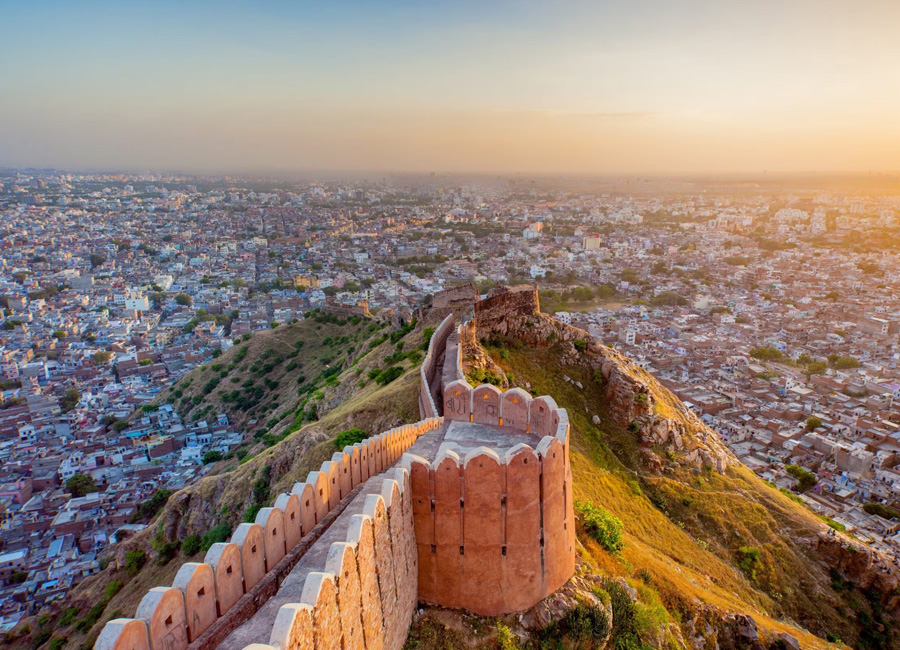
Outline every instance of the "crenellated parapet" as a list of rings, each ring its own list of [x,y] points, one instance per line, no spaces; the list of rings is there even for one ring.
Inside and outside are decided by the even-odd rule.
[[[463,378],[452,382],[444,387],[444,417],[450,420],[483,424],[494,426],[507,427],[541,436],[554,434],[560,420],[569,421],[564,409],[560,409],[553,398],[549,396],[532,397],[523,389],[516,387],[503,392],[493,385],[485,384],[473,387]]]
[[[412,535],[412,513],[408,472],[397,467],[382,481],[380,493],[366,495],[363,513],[352,515],[345,541],[331,543],[322,571],[311,571],[307,576],[297,602],[285,604],[279,608],[266,643],[257,643],[246,646],[247,650],[323,649],[398,650],[402,647],[417,603],[416,592],[417,571],[414,539]]]
[[[406,471],[390,469],[419,436],[442,427],[443,418],[430,418],[412,424],[400,426],[343,449],[284,494],[278,495],[273,506],[261,509],[253,523],[240,523],[229,542],[212,544],[202,563],[188,562],[179,569],[171,587],[153,587],[140,602],[134,618],[109,621],[95,643],[96,650],[183,650],[200,638],[215,623],[240,608],[240,602],[336,508],[349,498],[357,487],[382,473],[391,473],[380,494],[367,497],[366,509],[365,520],[352,527],[340,559],[332,560],[320,576],[307,582],[297,611],[309,609],[311,633],[323,638],[325,628],[334,628],[332,600],[345,627],[338,630],[338,649],[343,629],[351,630],[355,616],[363,616],[359,605],[349,613],[344,611],[357,596],[352,596],[365,586],[372,598],[372,575],[361,576],[357,568],[350,579],[351,567],[378,566],[377,548],[381,548],[381,572],[394,571],[390,596],[377,595],[386,612],[383,644],[352,647],[400,649],[416,600],[416,558]],[[298,613],[291,618],[293,627],[303,628],[306,614]],[[372,549],[372,553],[359,558],[359,547]],[[287,634],[278,625],[272,634]],[[307,646],[311,648],[332,647],[327,644]],[[354,627],[362,635],[362,623]],[[346,563],[346,570],[335,570]],[[290,632],[298,639],[301,632]]]
[[[155,587],[140,601],[135,618],[110,620],[96,641],[97,650],[246,650],[401,650],[418,602],[494,616],[528,610],[559,589],[574,575],[575,527],[569,450],[570,430],[568,414],[549,396],[533,397],[520,387],[502,391],[492,384],[470,385],[463,374],[462,347],[477,345],[475,318],[487,318],[500,309],[535,309],[536,291],[495,292],[458,328],[451,314],[434,331],[420,371],[419,408],[426,419],[388,431],[343,449],[257,514],[255,521],[239,525],[229,542],[212,545],[203,562],[184,563],[170,587]]]
[[[520,442],[501,453],[484,446],[470,450],[462,457],[451,449],[444,449],[431,461],[407,453],[401,461],[411,475],[413,514],[419,570],[419,599],[430,604],[463,609],[488,616],[526,610],[561,587],[573,575],[575,555],[575,530],[571,478],[568,462],[568,423],[560,420],[557,434],[543,436],[535,448]]]

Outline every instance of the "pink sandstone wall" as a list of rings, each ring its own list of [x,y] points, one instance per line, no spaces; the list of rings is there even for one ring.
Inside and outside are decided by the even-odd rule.
[[[330,546],[323,571],[309,573],[298,602],[284,605],[278,611],[267,643],[256,643],[246,646],[244,650],[401,650],[416,607],[418,570],[412,526],[413,508],[410,476],[404,468],[397,468],[382,483],[381,493],[367,495],[363,513],[352,516],[345,542],[335,542]]]
[[[406,454],[402,464],[409,472],[418,574],[419,600],[444,607],[459,608],[490,616],[526,610],[565,584],[574,573],[575,552],[574,519],[571,491],[571,473],[568,463],[568,420],[564,410],[556,410],[545,419],[557,422],[556,435],[543,436],[536,450],[522,443],[508,450],[501,460],[491,448],[473,449],[462,462],[453,451],[445,451],[432,462]]]
[[[451,313],[440,324],[435,330],[430,341],[426,355],[420,368],[420,388],[419,401],[420,417],[424,419],[438,416],[438,412],[431,393],[430,388],[435,376],[438,358],[446,348],[446,341],[453,329],[454,321]]]
[[[300,542],[351,490],[373,475],[390,467],[420,435],[443,426],[443,418],[430,418],[390,430],[346,449],[316,472],[310,472],[305,483],[296,483],[289,494],[278,495],[274,507],[261,509],[254,524],[240,524],[229,543],[216,543],[208,550],[203,563],[185,563],[178,572],[172,587],[153,587],[139,604],[135,619],[116,619],[107,623],[95,643],[96,650],[183,650],[220,619]],[[365,514],[354,516],[345,543],[331,553],[329,564],[299,604],[282,607],[272,632],[272,641],[291,639],[294,645],[280,644],[281,650],[319,650],[323,648],[373,650],[401,650],[417,601],[418,572],[408,472],[397,468],[385,480],[382,494],[368,496]],[[347,643],[342,646],[345,630]]]

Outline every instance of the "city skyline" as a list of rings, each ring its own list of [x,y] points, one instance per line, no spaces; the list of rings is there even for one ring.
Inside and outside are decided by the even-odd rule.
[[[743,7],[723,3],[691,2],[677,8],[658,2],[633,3],[626,8],[583,2],[551,7],[529,2],[429,4],[353,2],[334,7],[272,3],[263,8],[237,3],[206,5],[82,3],[5,6],[0,40],[0,165],[96,169],[173,169],[197,172],[341,171],[527,173],[753,173],[897,171],[900,167],[900,49],[894,37],[900,21],[900,4],[878,1],[859,8],[844,2],[801,2],[785,5],[766,2]]]

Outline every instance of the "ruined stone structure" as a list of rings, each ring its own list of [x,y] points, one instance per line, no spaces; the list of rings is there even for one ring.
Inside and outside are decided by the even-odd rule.
[[[502,392],[492,385],[471,386],[463,377],[460,340],[475,336],[473,321],[457,327],[451,313],[435,328],[420,373],[419,405],[422,421],[389,431],[344,449],[258,514],[254,523],[240,524],[229,542],[212,545],[203,563],[185,563],[170,586],[151,589],[138,606],[135,618],[109,621],[94,645],[102,650],[401,650],[418,601],[492,615],[527,610],[564,585],[575,572],[575,529],[569,461],[569,424],[567,414],[548,396],[533,398],[521,388]],[[490,310],[505,296],[482,300]]]
[[[354,305],[348,305],[337,302],[333,296],[328,296],[321,308],[322,312],[340,318],[349,318],[355,316],[362,318],[367,318],[372,316],[368,306],[368,301],[361,301]]]
[[[443,290],[434,294],[432,300],[432,308],[437,310],[454,309],[459,307],[468,308],[478,299],[478,292],[476,286],[470,282],[469,283]]]

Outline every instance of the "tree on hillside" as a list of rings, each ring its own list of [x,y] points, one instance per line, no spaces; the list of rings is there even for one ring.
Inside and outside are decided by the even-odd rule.
[[[73,497],[82,497],[89,493],[97,492],[98,490],[94,480],[90,475],[76,474],[66,481],[66,489],[71,493]]]
[[[806,427],[807,431],[812,431],[819,427],[823,424],[821,419],[815,416],[810,416],[806,421]]]
[[[203,464],[209,464],[223,460],[224,455],[220,452],[215,450],[211,450],[204,453],[202,459]]]
[[[100,266],[106,262],[107,258],[101,255],[95,253],[91,254],[89,258],[92,270]]]
[[[806,492],[817,484],[818,480],[815,474],[797,465],[787,465],[785,469],[793,477],[798,480],[798,484],[797,488],[799,492]]]
[[[180,293],[175,296],[176,303],[182,306],[189,306],[192,304],[192,300],[190,296],[184,293]]]

